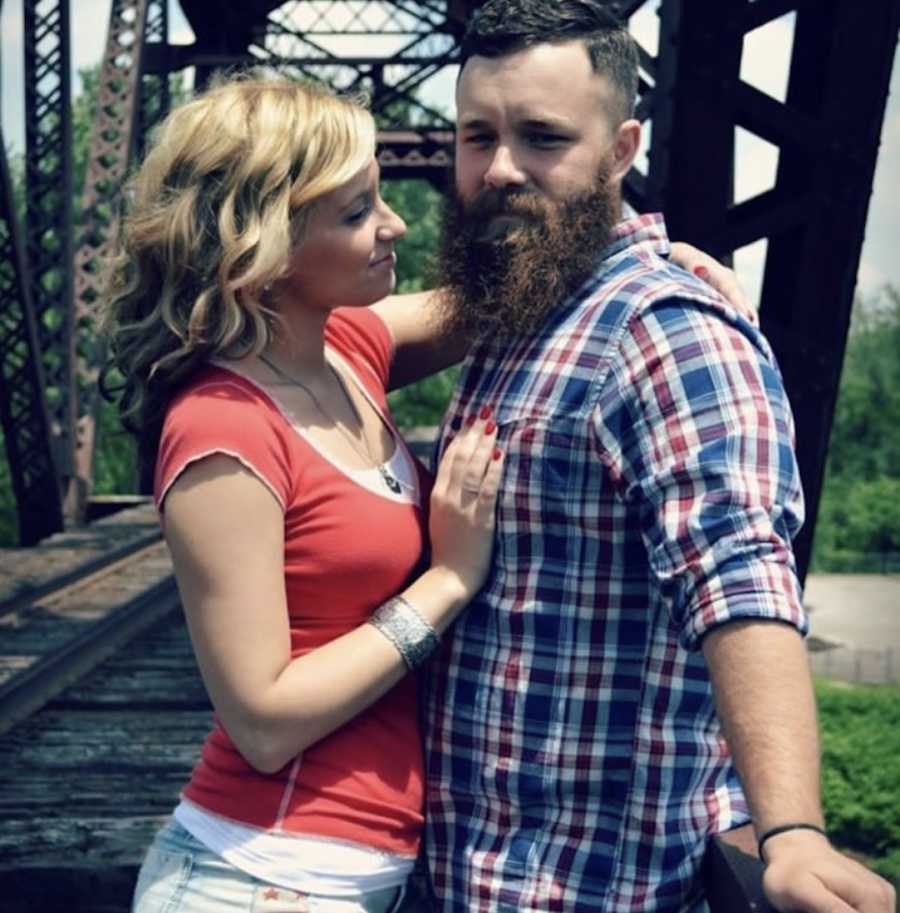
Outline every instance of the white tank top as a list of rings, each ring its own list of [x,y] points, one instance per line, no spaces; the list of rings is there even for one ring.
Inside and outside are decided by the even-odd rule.
[[[264,830],[222,818],[182,798],[173,816],[195,839],[236,868],[270,884],[306,893],[349,897],[403,885],[413,871],[415,859],[336,839]]]

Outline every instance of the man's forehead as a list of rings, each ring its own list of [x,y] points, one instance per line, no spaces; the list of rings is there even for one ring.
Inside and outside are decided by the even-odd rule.
[[[512,106],[502,112],[502,118],[518,125],[538,128],[542,127],[575,128],[584,120],[580,112],[565,112],[556,107],[538,102],[534,104],[520,104]],[[482,106],[476,103],[460,111],[458,118],[458,128],[463,129],[490,125],[495,123],[500,112],[492,113],[492,106]]]
[[[615,92],[607,78],[593,71],[587,50],[581,42],[570,42],[565,44],[541,44],[498,58],[473,57],[466,63],[457,85],[457,107],[460,126],[472,118],[491,118],[499,114],[519,120],[580,123],[607,108],[612,109],[615,102]]]

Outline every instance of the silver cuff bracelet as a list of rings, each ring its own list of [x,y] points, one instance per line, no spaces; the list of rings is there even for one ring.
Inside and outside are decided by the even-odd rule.
[[[413,605],[401,596],[396,596],[379,606],[372,615],[370,623],[395,645],[409,669],[414,670],[421,666],[439,646],[440,641],[434,628]]]

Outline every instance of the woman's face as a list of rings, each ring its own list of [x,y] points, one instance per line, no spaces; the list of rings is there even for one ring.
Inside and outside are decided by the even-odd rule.
[[[283,287],[288,297],[308,307],[327,310],[343,306],[366,306],[390,294],[396,283],[394,242],[406,233],[405,223],[382,199],[379,192],[379,167],[374,159],[349,182],[319,199],[312,207],[303,237],[292,253]]]

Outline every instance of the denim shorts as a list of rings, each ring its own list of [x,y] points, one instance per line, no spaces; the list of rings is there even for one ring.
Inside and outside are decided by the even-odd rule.
[[[140,869],[131,913],[396,913],[403,901],[406,887],[394,887],[372,892],[353,898],[305,894],[266,883],[236,868],[204,846],[172,818],[156,836]]]

